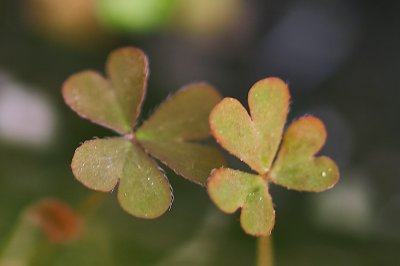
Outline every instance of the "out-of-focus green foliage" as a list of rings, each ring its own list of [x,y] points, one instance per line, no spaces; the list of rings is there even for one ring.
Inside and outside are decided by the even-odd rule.
[[[139,0],[97,0],[97,12],[99,19],[108,27],[120,31],[143,32],[159,28],[165,25],[165,24],[171,16],[176,0],[145,0],[147,1]]]
[[[29,206],[22,214],[13,232],[11,232],[9,241],[4,245],[4,250],[0,251],[0,266],[22,265],[20,266],[30,265],[38,257],[39,250],[44,242],[63,243],[70,241],[79,237],[82,231],[82,221],[79,215],[65,203],[55,199],[44,199]]]

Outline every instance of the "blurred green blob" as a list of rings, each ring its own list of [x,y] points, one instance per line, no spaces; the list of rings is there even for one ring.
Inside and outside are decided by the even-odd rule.
[[[104,24],[112,29],[122,31],[144,32],[154,30],[159,28],[166,24],[175,5],[175,0],[97,0],[97,14],[99,18]]]

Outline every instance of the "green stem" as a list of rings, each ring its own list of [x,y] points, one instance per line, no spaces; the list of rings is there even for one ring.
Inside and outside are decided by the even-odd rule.
[[[3,249],[0,255],[0,266],[15,265],[27,266],[29,262],[32,258],[34,254],[37,244],[40,240],[41,236],[36,226],[32,225],[30,221],[24,217],[22,217],[15,227],[6,246]]]
[[[274,264],[272,242],[271,236],[267,237],[259,237],[257,240],[257,266],[273,266]]]

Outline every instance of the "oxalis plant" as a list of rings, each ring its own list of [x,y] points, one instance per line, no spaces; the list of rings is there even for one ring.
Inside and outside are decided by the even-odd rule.
[[[155,218],[163,214],[170,207],[173,197],[169,182],[163,171],[153,158],[157,159],[180,175],[198,184],[204,185],[211,170],[224,164],[224,158],[216,148],[194,142],[210,137],[210,132],[207,120],[212,107],[222,98],[213,87],[204,83],[189,84],[167,100],[140,126],[136,124],[146,92],[148,73],[148,60],[141,50],[134,48],[121,48],[111,53],[106,64],[107,79],[95,71],[84,71],[71,76],[63,85],[62,92],[66,103],[82,117],[115,131],[121,136],[86,141],[76,150],[72,162],[72,170],[75,177],[86,186],[97,191],[111,192],[119,182],[118,199],[122,208],[129,213],[140,218]]]
[[[206,186],[209,196],[219,209],[230,214],[241,208],[240,222],[246,233],[260,238],[260,254],[259,265],[272,265],[268,239],[275,222],[275,213],[271,197],[268,191],[270,183],[301,191],[319,192],[331,188],[338,181],[339,172],[335,163],[328,156],[314,157],[325,143],[327,133],[323,123],[316,117],[304,116],[291,123],[283,134],[289,107],[290,95],[287,85],[279,78],[269,78],[259,81],[250,89],[248,99],[250,115],[238,100],[231,98],[222,98],[212,86],[205,83],[194,83],[183,88],[163,102],[155,112],[139,126],[136,122],[139,116],[146,91],[148,75],[148,62],[144,53],[136,48],[127,47],[115,50],[110,55],[106,64],[107,78],[94,71],[84,71],[71,76],[63,85],[62,92],[66,103],[80,116],[114,131],[121,136],[89,140],[76,149],[71,165],[74,176],[84,185],[94,190],[105,192],[113,191],[118,184],[118,199],[122,208],[130,214],[142,218],[156,218],[170,208],[173,197],[169,182],[156,160],[169,167],[177,174],[197,184]],[[210,133],[222,147],[248,165],[253,172],[246,172],[226,167],[224,157],[218,149],[198,142],[209,137]]]
[[[324,124],[318,118],[311,116],[303,116],[289,125],[282,139],[282,135],[288,112],[290,96],[287,85],[281,80],[276,78],[268,78],[257,82],[250,90],[248,96],[250,116],[240,102],[232,98],[225,98],[213,108],[209,120],[213,136],[222,147],[248,165],[255,173],[250,173],[223,167],[213,171],[208,181],[208,191],[211,198],[222,211],[229,213],[235,212],[238,208],[242,208],[240,220],[243,230],[250,235],[259,236],[269,236],[272,230],[275,222],[275,213],[271,197],[268,191],[269,184],[273,183],[291,189],[302,191],[320,192],[330,188],[338,181],[339,173],[336,164],[329,158],[324,156],[314,157],[324,144],[327,136]]]

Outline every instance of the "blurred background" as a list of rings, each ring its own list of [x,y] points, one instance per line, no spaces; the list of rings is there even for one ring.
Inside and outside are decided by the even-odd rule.
[[[187,83],[205,80],[216,86],[224,95],[238,98],[245,104],[248,90],[253,83],[264,77],[277,76],[289,83],[292,99],[289,121],[303,114],[312,114],[322,118],[328,130],[328,142],[322,152],[338,162],[341,172],[341,180],[333,190],[318,194],[293,192],[273,186],[271,190],[277,214],[273,235],[276,265],[400,265],[400,119],[399,112],[400,90],[400,4],[393,0],[370,1],[352,0],[218,0],[0,0],[0,250],[6,249],[19,230],[26,209],[40,199],[51,197],[60,199],[76,209],[91,192],[74,179],[69,166],[75,148],[83,141],[94,137],[113,136],[112,132],[81,119],[65,105],[60,94],[61,83],[72,73],[89,68],[102,71],[108,53],[115,48],[127,45],[141,47],[149,56],[151,73],[142,119],[146,118],[163,99]],[[256,241],[241,230],[238,213],[228,216],[218,211],[209,200],[204,190],[167,171],[175,196],[175,201],[170,211],[158,219],[147,221],[131,217],[119,208],[115,195],[108,195],[97,211],[91,215],[81,236],[67,243],[54,245],[43,243],[35,250],[36,262],[18,265],[255,265]],[[32,249],[22,244],[21,249]]]

